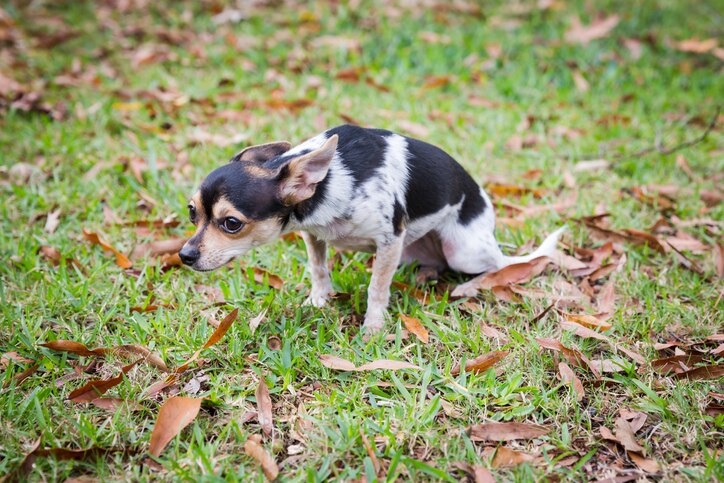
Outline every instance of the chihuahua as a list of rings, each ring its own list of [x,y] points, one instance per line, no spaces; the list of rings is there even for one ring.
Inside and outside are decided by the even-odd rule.
[[[495,217],[489,196],[454,159],[441,149],[430,144],[385,130],[343,125],[324,132],[293,148],[289,142],[275,142],[246,148],[233,157],[231,161],[208,175],[188,204],[190,220],[198,228],[179,253],[183,263],[198,271],[214,270],[255,247],[271,242],[286,232],[300,231],[307,248],[312,291],[305,303],[321,308],[334,292],[326,262],[327,243],[341,248],[375,253],[363,330],[367,337],[382,328],[389,299],[391,281],[399,264],[416,262],[430,274],[448,269],[466,274],[480,274],[553,253],[563,228],[549,235],[538,249],[526,256],[505,256],[494,237]]]

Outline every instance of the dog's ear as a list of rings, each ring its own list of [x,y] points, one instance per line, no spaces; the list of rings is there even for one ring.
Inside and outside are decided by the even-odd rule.
[[[233,157],[233,161],[239,161],[262,162],[266,161],[282,154],[291,148],[291,143],[284,141],[280,142],[274,142],[248,147],[244,149]]]
[[[330,164],[335,154],[339,136],[335,134],[326,141],[324,145],[313,151],[293,159],[280,171],[279,190],[279,197],[284,204],[288,206],[294,205],[310,198],[314,195],[317,184],[324,180],[327,175]]]

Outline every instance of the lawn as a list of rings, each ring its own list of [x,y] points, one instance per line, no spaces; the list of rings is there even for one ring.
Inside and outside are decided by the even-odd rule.
[[[285,481],[360,480],[477,481],[599,480],[721,481],[724,477],[724,287],[722,283],[724,170],[722,4],[717,1],[540,1],[510,2],[436,1],[240,2],[236,8],[216,1],[191,2],[107,1],[91,2],[3,2],[0,12],[0,252],[4,261],[0,269],[0,474],[11,480],[265,480],[261,459]],[[471,297],[452,297],[453,288],[467,278],[452,274],[418,285],[414,266],[398,269],[385,330],[367,343],[360,333],[372,255],[330,250],[336,298],[323,310],[301,305],[310,290],[303,241],[293,236],[256,250],[217,272],[197,273],[179,266],[157,243],[191,235],[185,204],[205,175],[247,145],[286,139],[294,144],[342,122],[381,127],[423,139],[447,150],[491,193],[498,216],[497,238],[509,253],[527,251],[558,226],[569,226],[558,248],[565,254],[537,276],[478,289]],[[149,458],[151,435],[165,400],[190,403],[189,425]],[[200,350],[224,317],[236,309],[239,315],[220,339],[161,388],[148,389]],[[134,349],[72,353],[39,346],[57,340],[81,342],[88,349],[142,346],[155,356]],[[384,359],[405,362],[416,368],[339,371],[337,356],[359,366]],[[77,396],[87,382],[117,378],[99,403],[97,389]],[[94,232],[121,254],[117,257],[91,241]],[[495,423],[525,423],[523,436]],[[492,364],[467,364],[480,356]]]

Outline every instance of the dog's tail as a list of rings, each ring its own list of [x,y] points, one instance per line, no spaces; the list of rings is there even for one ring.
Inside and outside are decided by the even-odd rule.
[[[503,255],[503,259],[499,269],[509,265],[526,262],[542,256],[552,257],[555,252],[558,241],[560,237],[566,230],[566,226],[563,226],[547,236],[541,245],[534,251],[528,255],[520,256],[507,256]]]

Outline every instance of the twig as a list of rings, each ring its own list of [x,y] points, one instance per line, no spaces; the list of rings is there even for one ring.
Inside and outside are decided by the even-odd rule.
[[[614,160],[629,159],[644,156],[654,152],[664,155],[668,155],[699,143],[705,140],[718,123],[718,118],[721,111],[721,106],[719,105],[703,133],[697,137],[668,148],[661,146],[658,142],[653,145],[633,153],[632,154],[622,153],[613,154],[608,156],[604,153],[597,156],[588,155],[578,158],[574,156],[568,156],[568,158],[575,158],[579,161],[588,161],[596,159],[607,158]]]

